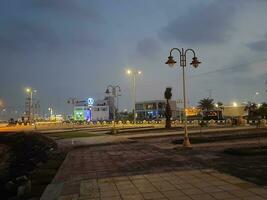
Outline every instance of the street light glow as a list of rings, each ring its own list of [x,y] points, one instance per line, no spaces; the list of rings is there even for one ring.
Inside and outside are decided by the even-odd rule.
[[[129,68],[126,72],[129,76],[132,72]]]
[[[235,102],[233,102],[233,106],[236,107],[237,107],[237,103]]]
[[[31,92],[31,88],[26,88],[26,92],[29,93]]]

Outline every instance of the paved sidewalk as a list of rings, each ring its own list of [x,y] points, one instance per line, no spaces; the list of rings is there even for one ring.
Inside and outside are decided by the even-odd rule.
[[[83,180],[79,182],[74,182],[58,188],[59,183],[54,185],[54,191],[52,190],[53,185],[50,185],[50,192],[49,188],[41,199],[42,200],[48,199],[71,200],[151,200],[155,199],[160,200],[262,200],[267,199],[267,189],[261,188],[255,185],[237,178],[211,170],[190,170],[186,171],[176,171],[165,173],[136,175],[130,176],[123,176],[107,178]],[[55,198],[54,194],[58,194]],[[64,188],[64,190],[58,191]]]
[[[135,200],[142,199],[150,200],[154,199],[201,200],[260,200],[267,199],[267,189],[235,177],[212,170],[209,170],[208,162],[216,162],[216,156],[202,149],[187,151],[161,148],[156,145],[139,142],[127,144],[123,143],[115,145],[87,147],[76,149],[70,152],[60,168],[52,183],[46,189],[41,200],[102,200],[131,199]]]

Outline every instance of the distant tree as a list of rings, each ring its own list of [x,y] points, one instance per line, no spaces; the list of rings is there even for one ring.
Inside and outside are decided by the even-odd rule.
[[[204,111],[206,111],[213,110],[214,108],[214,103],[213,101],[215,100],[208,98],[204,98],[202,99],[197,103],[199,104],[198,107],[199,108]]]
[[[262,103],[260,107],[258,109],[258,115],[261,116],[261,117],[266,119],[267,117],[267,103]]]
[[[221,102],[217,102],[218,108],[223,109],[224,108],[224,104]]]
[[[171,116],[172,118],[171,108],[169,102],[170,98],[171,100],[172,94],[172,88],[166,88],[164,95],[165,98],[167,102],[166,105],[165,111],[166,121],[165,128],[171,128]]]
[[[248,102],[246,106],[245,107],[245,111],[248,111],[248,116],[249,118],[253,118],[258,116],[258,108],[256,103],[252,102]]]

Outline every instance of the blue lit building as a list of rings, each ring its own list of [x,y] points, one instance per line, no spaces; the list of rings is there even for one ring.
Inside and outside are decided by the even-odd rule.
[[[137,117],[137,119],[142,120],[147,120],[160,119],[165,118],[165,114],[166,100],[150,100],[152,101],[148,101],[138,102],[135,104],[135,106]],[[178,110],[176,105],[176,101],[170,100],[170,105],[172,113],[172,117],[175,118],[178,116]]]

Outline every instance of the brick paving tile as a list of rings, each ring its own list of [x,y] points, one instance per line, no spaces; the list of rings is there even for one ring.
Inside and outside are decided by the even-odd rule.
[[[146,178],[142,175],[136,175],[134,176],[129,176],[130,179],[133,180],[145,179]]]
[[[125,200],[144,200],[143,196],[140,194],[129,194],[131,195],[127,194],[126,195],[122,195],[122,199]]]
[[[159,190],[160,191],[172,191],[177,189],[172,185],[168,183],[162,183],[158,182],[158,183],[155,184],[154,182],[153,185],[153,186]]]
[[[111,197],[101,197],[101,200],[121,200],[123,199],[119,196],[115,196]]]
[[[119,190],[120,195],[123,196],[139,195],[140,195],[140,192],[136,189],[132,189],[130,190]]]
[[[258,200],[267,199],[267,190],[249,182],[240,179],[214,170],[206,169],[202,162],[198,162],[200,158],[195,159],[194,154],[185,152],[182,156],[177,153],[177,149],[162,149],[152,144],[137,142],[138,143],[113,145],[74,149],[69,153],[59,170],[52,183],[48,186],[47,191],[42,200],[48,199],[54,195],[55,198],[62,200],[123,200],[132,199],[136,200],[141,199],[150,200],[154,199],[181,200],[192,200],[197,199],[210,200],[219,199],[232,200],[236,199],[243,200]]]
[[[221,189],[223,190],[226,191],[238,190],[240,188],[238,186],[230,184],[225,184],[227,185],[221,185],[217,187]]]
[[[256,194],[261,195],[267,195],[267,189],[259,188],[251,188],[248,190]]]
[[[141,194],[143,195],[143,196],[145,200],[156,200],[160,199],[165,198],[163,194],[159,192],[147,192],[149,193],[146,192]]]
[[[193,199],[188,196],[180,196],[178,197],[169,197],[168,200],[191,200]]]
[[[242,200],[266,200],[267,198],[253,195],[254,196],[251,196],[243,197]]]
[[[223,190],[215,186],[210,186],[206,187],[200,188],[201,190],[208,193],[217,192],[222,192]]]
[[[80,182],[74,182],[69,183],[65,183],[64,182],[63,187],[61,191],[62,191],[60,195],[68,195],[75,194],[79,194],[80,188]]]
[[[120,196],[120,193],[116,190],[108,190],[106,191],[101,191],[100,194],[101,198],[104,197],[111,197]]]
[[[223,200],[237,197],[227,192],[223,191],[224,192],[213,192],[209,194],[211,195],[217,199],[219,200]]]
[[[137,188],[139,191],[140,192],[156,192],[157,190],[155,187],[151,186],[137,186]]]
[[[204,192],[199,189],[195,188],[191,188],[189,189],[184,189],[182,190],[185,194],[190,195],[203,194]]]
[[[59,200],[78,200],[78,194],[74,195],[66,195],[60,196]]]
[[[212,185],[217,186],[223,186],[228,185],[228,183],[224,181],[217,179],[218,180],[210,181],[211,186]]]
[[[194,186],[190,185],[192,184],[185,183],[187,184],[179,184],[174,186],[178,189],[194,189]]]
[[[194,200],[215,200],[217,199],[208,194],[199,194],[197,195],[190,195],[189,197]]]
[[[176,191],[167,191],[163,192],[164,195],[169,198],[178,197],[176,198],[186,196],[183,192],[179,190],[174,190]]]
[[[229,191],[229,193],[235,196],[240,197],[244,197],[256,195],[251,192],[246,190],[240,189],[237,190],[235,190]]]

